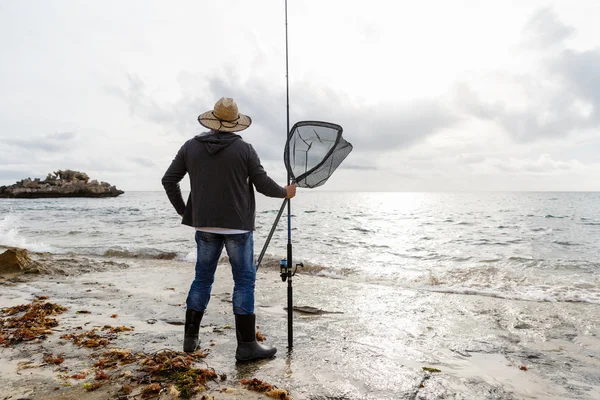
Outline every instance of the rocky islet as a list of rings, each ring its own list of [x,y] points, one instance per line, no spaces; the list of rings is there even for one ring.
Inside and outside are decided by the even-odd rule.
[[[19,181],[12,185],[6,186],[0,186],[0,198],[31,198],[74,197],[117,197],[125,192],[121,190],[118,190],[115,186],[108,183],[90,179],[86,173],[67,169],[67,170],[59,170],[48,174],[45,180],[38,178],[33,179],[29,178]]]

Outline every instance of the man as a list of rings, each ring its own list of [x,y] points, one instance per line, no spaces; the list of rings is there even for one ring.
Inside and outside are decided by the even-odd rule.
[[[194,280],[188,294],[183,348],[185,352],[194,352],[199,344],[198,334],[201,321],[209,301],[215,272],[223,247],[227,250],[234,280],[233,303],[237,341],[236,359],[240,362],[272,357],[277,352],[274,347],[264,346],[256,342],[254,306],[254,293],[256,273],[253,249],[253,235],[255,215],[255,202],[253,185],[263,195],[279,198],[294,198],[296,191],[296,185],[281,187],[269,177],[261,165],[258,155],[251,145],[234,133],[248,128],[252,122],[250,117],[239,113],[237,105],[232,98],[221,98],[212,109],[198,116],[199,124],[211,130],[185,142],[163,177],[162,182],[170,201],[179,215],[183,217],[182,224],[196,228],[197,258]],[[186,205],[183,200],[179,184],[187,172],[190,178],[191,191]]]

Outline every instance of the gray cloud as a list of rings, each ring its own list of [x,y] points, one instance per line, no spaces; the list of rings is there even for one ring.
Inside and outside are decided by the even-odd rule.
[[[514,75],[511,81],[521,88],[526,97],[528,105],[524,108],[516,109],[509,104],[497,101],[493,102],[487,101],[478,96],[468,84],[460,84],[456,86],[454,93],[456,103],[467,114],[483,120],[493,121],[509,133],[516,141],[524,143],[542,139],[564,137],[577,130],[600,127],[600,48],[586,51],[580,51],[565,49],[553,54],[543,61],[543,65],[535,75],[522,76]],[[546,45],[552,42],[560,42],[572,33],[572,28],[566,26],[559,21],[551,10],[543,9],[536,13],[527,25],[528,29],[536,33],[539,45]]]
[[[551,70],[557,74],[557,78],[565,85],[565,89],[574,94],[580,100],[593,106],[593,112],[590,119],[597,123],[600,119],[599,111],[600,105],[600,48],[581,52],[570,50],[563,50],[560,55],[551,65]]]
[[[538,159],[520,159],[512,158],[503,160],[495,158],[487,159],[481,163],[490,165],[500,171],[521,174],[527,173],[534,174],[552,174],[585,168],[583,164],[577,161],[566,161],[554,160],[549,154],[541,154]]]
[[[61,147],[59,143],[49,142],[37,139],[32,140],[22,139],[13,139],[7,138],[3,139],[4,143],[12,146],[22,148],[26,150],[40,150],[50,152],[58,151]]]
[[[468,85],[463,84],[456,87],[455,96],[457,102],[467,114],[485,120],[493,121],[505,130],[518,142],[530,142],[543,138],[560,137],[568,135],[572,129],[591,126],[594,122],[585,117],[578,114],[576,110],[570,107],[576,99],[565,88],[545,99],[540,99],[535,103],[522,110],[511,109],[508,105],[502,102],[488,102],[480,98]]]
[[[375,171],[380,169],[376,167],[371,165],[365,165],[350,163],[342,163],[339,168],[342,169],[358,170],[365,171]]]
[[[57,132],[55,133],[51,133],[47,135],[46,135],[45,139],[50,140],[62,140],[67,141],[75,138],[76,136],[77,135],[73,132]]]
[[[566,39],[572,36],[575,32],[574,28],[566,25],[560,21],[554,11],[550,8],[542,8],[535,12],[533,16],[529,20],[524,27],[523,31],[527,41],[532,45],[546,47],[559,45]]]
[[[155,167],[156,165],[156,163],[152,160],[148,158],[140,157],[135,157],[130,159],[132,160],[130,161],[134,162],[134,163],[144,167]]]
[[[3,139],[4,143],[16,147],[22,148],[26,150],[41,150],[47,152],[54,152],[65,149],[64,141],[72,140],[76,135],[72,132],[55,132],[57,133],[52,133],[41,136],[33,137],[28,139],[8,138]]]
[[[22,170],[0,170],[0,181],[15,181],[15,182],[28,177],[35,177],[35,174],[30,171]]]
[[[343,126],[346,139],[355,145],[355,151],[381,151],[407,148],[444,129],[459,123],[459,116],[450,106],[437,99],[417,101],[409,104],[385,104],[381,106],[351,106],[351,100],[345,95],[328,88],[316,87],[306,82],[300,82],[291,87],[290,125],[299,120],[320,120],[337,123]],[[160,104],[148,94],[140,77],[129,76],[127,89],[108,88],[109,92],[126,101],[132,114],[174,129],[181,135],[187,137],[191,136],[201,128],[196,120],[198,114],[212,107],[219,97],[233,97],[240,107],[240,111],[251,116],[253,120],[253,127],[242,135],[252,142],[263,159],[281,161],[286,132],[285,95],[284,87],[278,90],[266,79],[255,79],[244,82],[229,70],[223,74],[209,79],[202,96],[182,96],[177,102],[170,104]],[[203,86],[201,82],[195,82],[195,86]],[[186,74],[186,80],[190,81],[190,76]]]

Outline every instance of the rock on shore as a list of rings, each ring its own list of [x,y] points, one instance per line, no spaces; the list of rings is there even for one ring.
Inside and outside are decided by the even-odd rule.
[[[115,197],[125,193],[109,183],[91,180],[86,173],[70,170],[59,170],[48,175],[45,180],[27,178],[9,186],[0,186],[0,198],[41,198],[64,197]]]

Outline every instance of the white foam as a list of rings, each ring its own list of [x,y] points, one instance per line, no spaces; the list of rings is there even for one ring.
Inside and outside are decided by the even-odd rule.
[[[14,247],[23,248],[33,252],[55,252],[57,251],[50,246],[41,242],[31,242],[27,240],[27,238],[21,236],[18,230],[20,218],[16,215],[8,215],[0,220],[0,246],[7,247]]]
[[[532,288],[519,292],[511,292],[495,290],[487,290],[475,288],[455,287],[437,287],[427,289],[433,292],[437,292],[455,294],[476,295],[514,300],[546,302],[580,302],[585,303],[600,304],[600,297],[598,293],[580,292],[573,290],[566,290],[561,293],[538,290]]]
[[[185,256],[183,257],[183,261],[196,263],[197,255],[195,250],[190,252]]]

